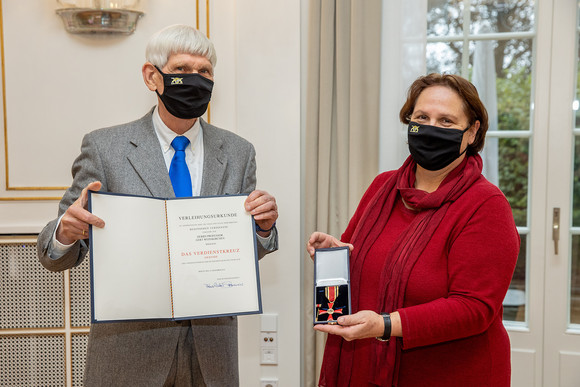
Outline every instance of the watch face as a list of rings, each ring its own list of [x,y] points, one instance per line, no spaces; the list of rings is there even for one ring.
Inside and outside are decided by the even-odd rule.
[[[316,287],[315,304],[315,322],[325,322],[330,324],[334,323],[335,324],[338,317],[349,314],[348,295],[348,284],[343,285],[320,287]]]

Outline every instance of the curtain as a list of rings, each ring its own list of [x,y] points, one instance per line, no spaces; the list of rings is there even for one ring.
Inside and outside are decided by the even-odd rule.
[[[309,6],[305,147],[305,241],[313,231],[322,231],[340,237],[365,190],[378,172],[380,75],[381,0],[310,0]],[[310,257],[305,253],[303,266],[304,344],[304,386],[317,386],[325,339],[324,335],[313,331],[313,266]]]
[[[426,73],[427,0],[408,0],[404,1],[387,1],[383,2],[382,23],[382,34],[380,114],[380,151],[379,168],[381,172],[399,168],[409,154],[407,143],[407,129],[399,120],[399,112],[405,101],[408,88],[416,78]]]
[[[495,57],[494,51],[495,41],[487,40],[480,40],[475,42],[475,47],[473,59],[472,82],[477,89],[481,100],[486,108],[488,113],[488,119],[489,125],[488,132],[498,131],[498,118]],[[490,137],[486,137],[485,146],[481,153],[483,160],[483,175],[492,183],[499,186],[498,155],[498,138]],[[483,24],[478,33],[488,33],[492,32],[491,26],[487,24]]]

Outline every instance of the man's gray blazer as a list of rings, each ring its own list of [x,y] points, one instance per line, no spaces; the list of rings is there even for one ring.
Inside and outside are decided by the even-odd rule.
[[[154,131],[151,111],[142,118],[130,123],[94,131],[84,136],[80,155],[72,166],[73,183],[63,196],[59,208],[59,217],[78,198],[83,188],[89,183],[97,180],[102,182],[102,191],[137,195],[161,197],[175,197],[158,139]],[[90,331],[85,372],[85,386],[161,386],[166,378],[172,363],[182,322],[119,322],[93,324]],[[204,146],[203,174],[201,196],[248,193],[255,189],[256,181],[255,149],[249,142],[232,133],[215,127],[201,121]],[[207,386],[238,386],[237,319],[232,317],[190,320],[198,361]],[[74,267],[82,261],[88,250],[87,241],[77,241],[70,251],[57,260],[52,260],[47,254],[57,222],[56,218],[42,230],[38,239],[38,254],[41,263],[49,270],[60,271]],[[260,258],[272,251],[266,251],[258,242],[258,253]]]

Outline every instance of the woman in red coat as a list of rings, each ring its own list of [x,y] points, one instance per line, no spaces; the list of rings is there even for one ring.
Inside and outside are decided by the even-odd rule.
[[[408,126],[408,142],[411,155],[398,170],[380,174],[367,190],[340,241],[327,234],[316,232],[310,237],[307,248],[311,256],[317,248],[350,245],[351,294],[353,314],[338,318],[338,325],[316,325],[314,329],[328,333],[319,385],[328,387],[341,386],[482,386],[501,387],[510,385],[510,347],[508,335],[502,323],[502,302],[509,286],[518,255],[520,241],[509,205],[501,191],[482,176],[482,160],[478,153],[483,147],[488,124],[487,113],[473,85],[459,76],[432,74],[416,79],[409,89],[407,100],[400,112],[400,120]]]

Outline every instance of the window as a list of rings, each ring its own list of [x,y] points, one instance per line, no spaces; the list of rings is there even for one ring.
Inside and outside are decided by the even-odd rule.
[[[570,310],[569,323],[574,324],[580,324],[580,111],[579,107],[580,95],[580,65],[580,54],[578,54],[578,59],[576,62],[576,96],[573,104],[573,108],[575,115],[573,130],[574,144],[574,160],[572,182],[573,183],[571,239],[572,243],[571,250],[571,270],[570,293]],[[577,47],[576,52],[580,51],[580,6],[577,19],[576,38]]]
[[[487,0],[429,0],[427,14],[427,36],[426,55],[427,73],[433,72],[458,74],[470,80],[476,87],[488,111],[490,123],[482,156],[484,160],[484,175],[504,192],[511,206],[522,243],[514,276],[504,303],[504,320],[526,323],[527,285],[527,237],[529,233],[530,145],[533,132],[532,112],[533,106],[533,66],[535,31],[535,1],[517,0],[491,1]]]

